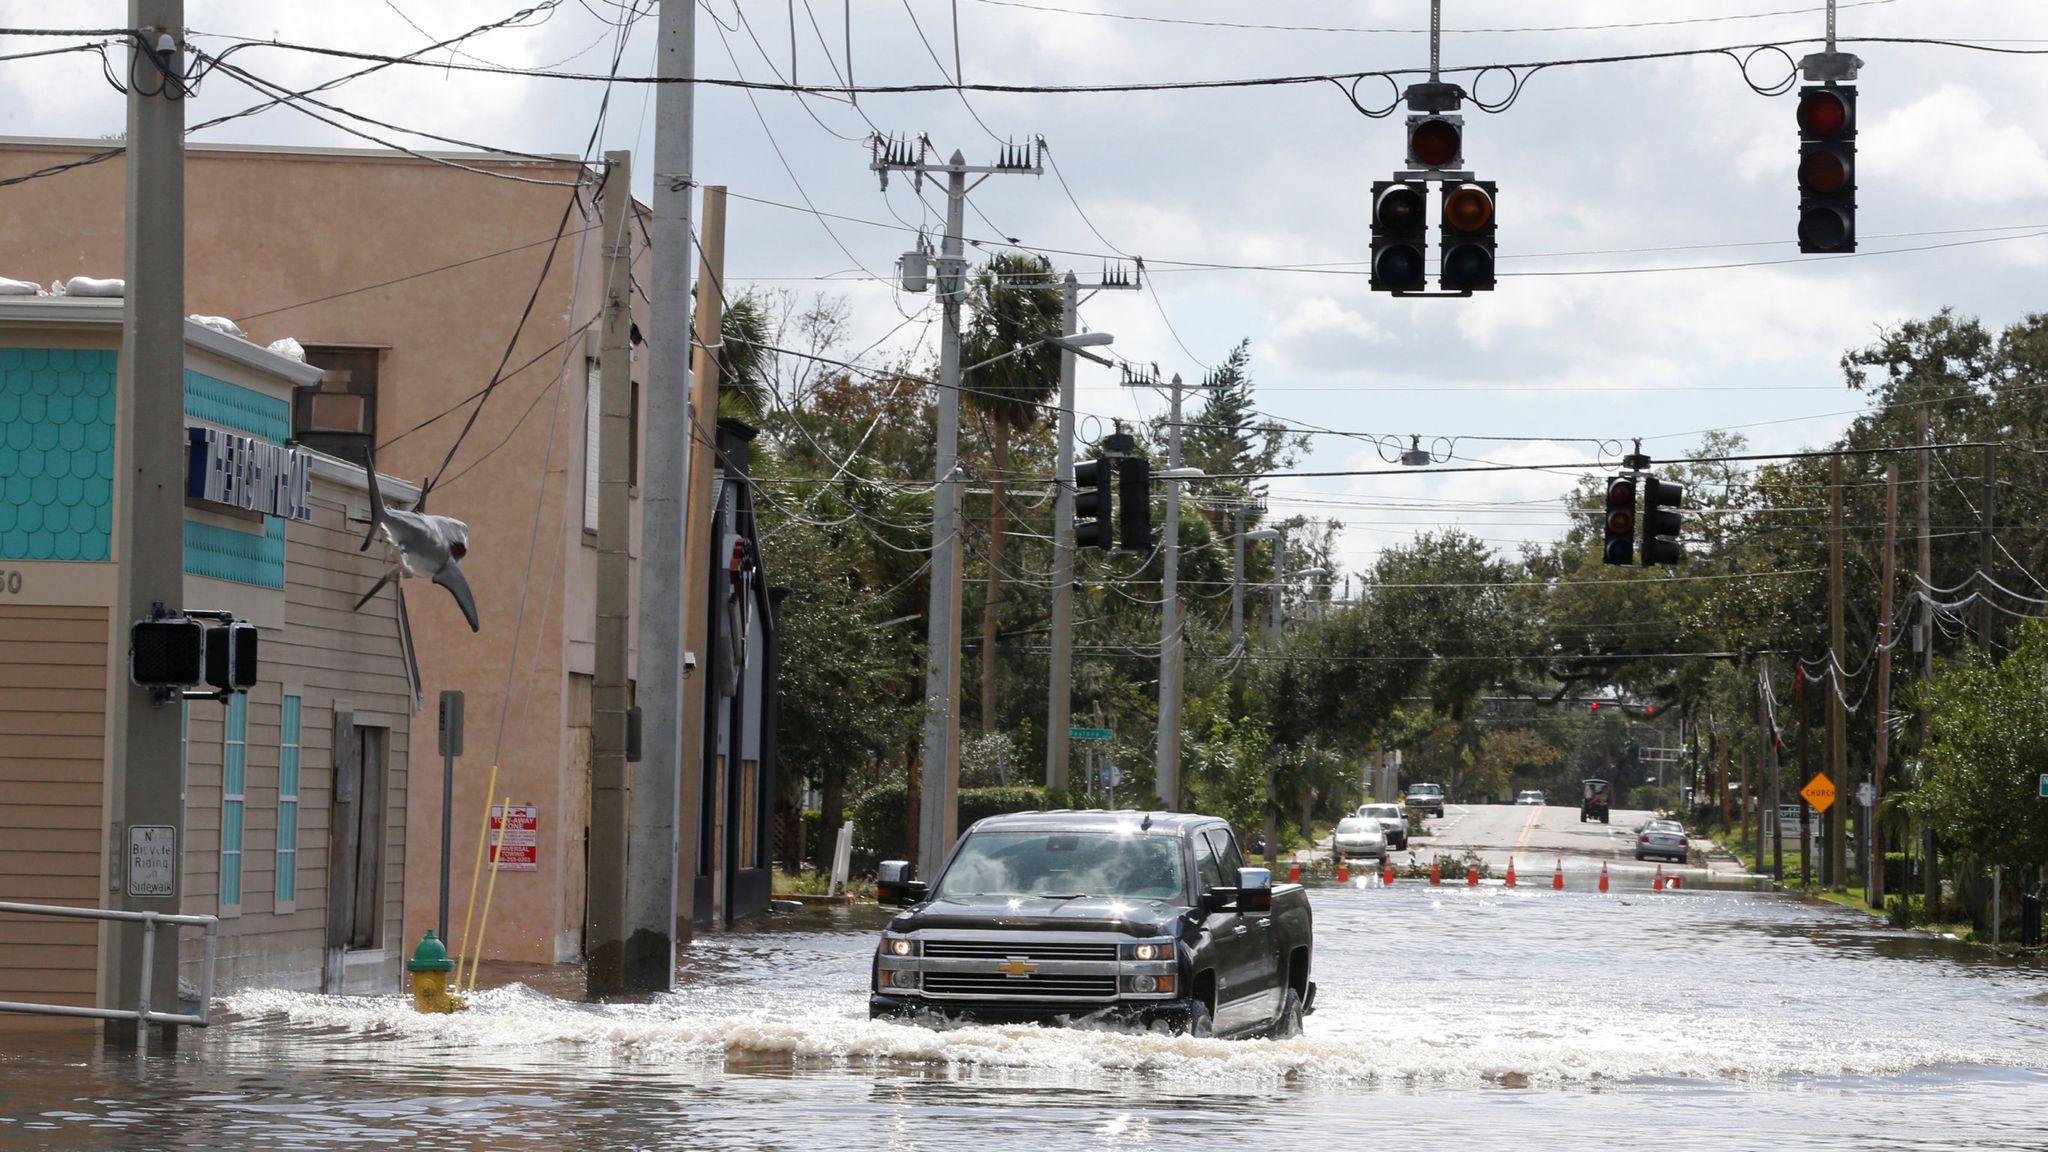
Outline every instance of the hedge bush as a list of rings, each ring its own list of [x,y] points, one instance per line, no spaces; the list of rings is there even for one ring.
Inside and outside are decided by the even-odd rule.
[[[907,805],[907,787],[901,783],[882,785],[859,797],[848,813],[855,824],[854,871],[869,875],[881,860],[907,858],[908,849],[904,839]],[[1035,787],[1014,786],[962,789],[959,793],[959,825],[962,831],[981,818],[1017,811],[1042,810],[1046,807],[1046,791]]]

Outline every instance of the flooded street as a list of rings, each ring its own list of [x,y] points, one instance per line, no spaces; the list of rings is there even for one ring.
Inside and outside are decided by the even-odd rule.
[[[405,1001],[254,991],[229,998],[233,1016],[166,1058],[101,1055],[94,1046],[10,1036],[0,1061],[0,1148],[455,1148],[1184,1147],[1198,1141],[1517,1150],[1548,1139],[1572,1148],[2039,1149],[2048,1129],[2048,974],[1984,960],[1955,944],[1885,931],[1838,909],[1743,893],[1585,893],[1403,885],[1316,891],[1318,1008],[1301,1040],[1225,1042],[1110,1031],[971,1026],[939,1031],[866,1019],[866,971],[880,915],[872,910],[808,913],[771,931],[707,937],[692,948],[686,990],[644,1003],[589,1007],[518,984],[477,994],[466,1015],[418,1017]]]

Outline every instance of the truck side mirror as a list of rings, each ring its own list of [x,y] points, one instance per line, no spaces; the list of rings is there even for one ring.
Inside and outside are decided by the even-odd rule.
[[[1240,868],[1238,874],[1239,882],[1237,894],[1237,903],[1240,911],[1270,911],[1273,905],[1272,877],[1269,869],[1257,867]]]
[[[1201,892],[1200,909],[1204,916],[1232,908],[1238,897],[1237,890],[1224,887],[1205,886]]]
[[[929,889],[925,882],[910,880],[910,864],[906,861],[883,861],[878,867],[876,894],[877,903],[884,905],[903,906],[923,902]]]

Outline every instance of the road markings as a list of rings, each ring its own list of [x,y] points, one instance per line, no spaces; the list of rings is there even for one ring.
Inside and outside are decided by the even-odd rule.
[[[1543,805],[1534,806],[1514,846],[1514,852],[1519,853],[1524,851],[1534,831],[1543,810]]]

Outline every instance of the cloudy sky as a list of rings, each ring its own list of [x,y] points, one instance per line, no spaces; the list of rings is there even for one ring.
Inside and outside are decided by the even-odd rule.
[[[1102,294],[1083,309],[1086,326],[1114,333],[1117,353],[1193,379],[1249,337],[1261,409],[1317,434],[1305,470],[1384,468],[1374,437],[1420,435],[1447,463],[1588,461],[1636,436],[1655,457],[1677,456],[1710,427],[1740,430],[1763,452],[1824,440],[1857,408],[1836,360],[1887,325],[1949,305],[1997,324],[2042,308],[2048,220],[2048,58],[1917,45],[1846,43],[1862,58],[1857,257],[1803,260],[1796,251],[1794,95],[1760,96],[1728,56],[1553,67],[1536,73],[1503,113],[1467,109],[1465,161],[1499,189],[1500,289],[1469,300],[1393,300],[1367,290],[1367,187],[1404,163],[1402,119],[1363,117],[1332,84],[1147,94],[919,94],[838,99],[706,88],[698,93],[697,178],[732,190],[730,279],[848,297],[862,344],[936,342],[930,298],[893,290],[891,265],[944,199],[868,172],[867,133],[927,134],[985,164],[1004,140],[1044,136],[1059,175],[994,177],[972,194],[967,234],[1075,253],[1054,257],[1086,278],[1121,251],[1148,258],[1151,292]],[[703,0],[697,14],[702,75],[832,84],[849,69],[857,85],[944,82],[957,65],[967,82],[1048,85],[1197,80],[1426,67],[1426,0],[736,0]],[[1770,43],[1803,55],[1825,26],[1812,0],[1444,0],[1445,68]],[[1394,476],[1275,480],[1276,508],[1344,520],[1348,566],[1424,527],[1455,523],[1502,546],[1555,533],[1570,472],[1434,475],[1413,468]],[[598,115],[599,85],[401,67],[346,85],[330,98],[380,119],[521,151],[580,152]],[[516,0],[347,0],[320,4],[188,1],[188,21],[212,51],[245,36],[403,53],[512,13]],[[0,65],[0,134],[90,136],[120,132],[124,108],[89,55]],[[1842,0],[1842,37],[1940,37],[2015,49],[2048,50],[2048,5],[2035,0]],[[486,35],[431,59],[604,72],[625,9],[609,0],[567,0],[544,19]],[[1080,401],[1084,433],[1158,410],[1161,402],[1084,363]],[[651,87],[615,91],[601,147],[633,149],[643,196],[652,164]],[[218,141],[361,145],[333,129],[281,108],[203,134]],[[122,3],[0,0],[0,25],[120,24]],[[237,63],[296,87],[352,70],[348,62],[253,47]],[[192,123],[252,103],[252,93],[216,76],[188,112]],[[631,25],[621,73],[650,73],[655,19]],[[1782,82],[1790,66],[1768,50],[1750,65],[1758,85]],[[1369,106],[1390,100],[1385,81],[1367,80],[1358,95]],[[1495,71],[1477,93],[1497,102],[1511,83]]]

